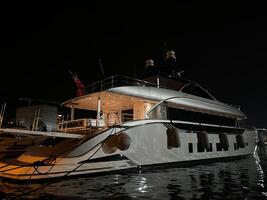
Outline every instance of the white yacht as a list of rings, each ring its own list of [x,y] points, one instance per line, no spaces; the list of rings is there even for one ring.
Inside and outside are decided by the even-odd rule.
[[[71,119],[58,124],[58,132],[24,131],[8,129],[2,129],[2,132],[28,135],[40,135],[48,139],[32,147],[15,158],[0,161],[0,177],[15,180],[40,180],[56,178],[65,178],[78,175],[108,173],[126,170],[140,170],[158,166],[172,166],[176,167],[226,159],[235,159],[246,156],[252,155],[256,147],[257,130],[244,124],[246,117],[239,107],[220,102],[201,86],[191,81],[183,79],[171,66],[157,70],[149,60],[147,67],[158,72],[148,74],[141,80],[123,76],[113,76],[92,84],[86,88],[87,94],[69,100],[63,103],[64,106],[71,108]],[[95,118],[90,117],[79,119],[74,119],[75,109],[81,109],[95,111]],[[171,52],[169,59],[175,59]]]

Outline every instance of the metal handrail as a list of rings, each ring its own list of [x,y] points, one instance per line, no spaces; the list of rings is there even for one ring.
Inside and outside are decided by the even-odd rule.
[[[98,92],[112,88],[122,86],[139,86],[141,85],[146,86],[157,87],[157,85],[153,83],[146,81],[126,76],[120,75],[114,75],[116,76],[112,76],[100,81],[94,82],[93,83],[88,85],[85,87],[88,94],[96,92]]]

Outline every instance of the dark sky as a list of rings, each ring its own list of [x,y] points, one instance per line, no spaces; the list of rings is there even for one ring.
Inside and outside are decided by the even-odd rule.
[[[233,104],[240,105],[252,124],[258,127],[267,127],[267,86],[266,81],[267,33],[266,24],[267,18],[264,4],[260,4],[253,1],[210,2],[194,1],[178,1],[183,3],[168,2],[159,4],[154,2],[148,5],[128,2],[118,3],[96,1],[99,3],[80,4],[62,3],[1,3],[0,10],[1,31],[0,36],[0,56],[1,73],[0,84],[1,100],[7,97],[27,97],[63,101],[75,96],[76,88],[68,69],[77,72],[84,85],[102,78],[101,71],[97,60],[101,58],[104,69],[106,75],[120,74],[137,75],[143,70],[145,58],[153,58],[157,64],[163,63],[163,50],[168,47],[175,49],[178,63],[184,66],[184,77],[191,79],[206,88],[221,101]]]

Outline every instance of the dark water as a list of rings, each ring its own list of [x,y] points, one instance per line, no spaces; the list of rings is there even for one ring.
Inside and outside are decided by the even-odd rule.
[[[103,176],[71,179],[54,183],[47,185],[32,184],[24,185],[17,185],[4,182],[0,183],[0,199],[62,199],[66,200],[81,199],[173,199],[242,199],[267,199],[267,181],[266,177],[267,171],[267,146],[266,149],[260,149],[259,153],[254,157],[250,157],[239,160],[228,162],[219,162],[211,164],[194,166],[183,168],[170,168],[162,170],[156,170],[140,173],[118,174],[112,174]]]

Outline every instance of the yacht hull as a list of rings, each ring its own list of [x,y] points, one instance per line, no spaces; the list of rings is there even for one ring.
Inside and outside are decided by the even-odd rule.
[[[177,167],[187,166],[209,162],[231,159],[235,159],[246,156],[252,155],[255,151],[257,134],[256,130],[245,130],[240,134],[233,131],[228,133],[224,132],[228,140],[228,148],[222,148],[220,144],[222,143],[218,132],[207,132],[207,140],[210,145],[209,148],[200,148],[198,143],[200,143],[198,134],[202,131],[191,131],[174,128],[175,123],[165,120],[140,120],[125,124],[125,126],[120,128],[111,128],[84,142],[63,155],[58,156],[53,160],[49,157],[38,157],[30,150],[16,159],[8,161],[4,161],[0,163],[0,177],[13,180],[30,181],[37,181],[61,178],[66,178],[80,175],[94,175],[129,170],[141,170],[147,167],[164,167],[168,166]],[[118,148],[112,151],[108,151],[104,146],[109,138],[120,133],[128,136],[130,142],[126,149],[122,150]],[[179,138],[180,146],[168,146],[168,129],[173,129]],[[238,147],[237,135],[242,135],[244,146]],[[43,161],[51,159],[46,163]]]

